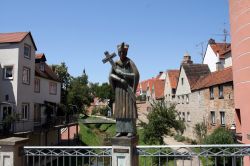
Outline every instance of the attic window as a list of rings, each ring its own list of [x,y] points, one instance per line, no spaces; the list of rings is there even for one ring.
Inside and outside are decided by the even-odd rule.
[[[24,47],[24,57],[30,59],[31,57],[31,47],[29,45],[25,44]]]
[[[41,62],[39,67],[41,71],[45,71],[45,64],[42,62]]]
[[[184,84],[184,78],[181,78],[181,82],[183,86]]]

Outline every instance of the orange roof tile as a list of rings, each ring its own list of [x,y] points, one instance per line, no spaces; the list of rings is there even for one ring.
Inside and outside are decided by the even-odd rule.
[[[30,32],[15,32],[13,33],[0,33],[0,43],[18,43],[24,40],[24,38],[28,35],[30,35],[35,48],[37,51],[37,49],[31,34]]]
[[[231,52],[231,44],[229,43],[213,43],[215,44],[210,44],[211,47],[216,55],[217,55],[217,53],[219,54],[220,58],[224,58],[225,53],[229,52],[230,50]]]
[[[234,81],[233,80],[232,69],[232,67],[229,67],[222,70],[210,73],[210,74],[203,78],[200,78],[192,89],[192,90],[196,90],[210,87],[211,86],[212,86]]]
[[[153,84],[154,84],[155,97],[156,99],[160,99],[164,97],[164,86],[165,82],[166,81],[162,80],[155,79]]]
[[[45,63],[45,71],[41,71],[40,68],[40,63],[36,63],[35,66],[35,75],[41,77],[52,80],[59,82],[60,82],[59,78],[58,77],[55,73],[56,72],[53,72],[51,68]]]
[[[171,88],[176,89],[177,88],[177,84],[179,76],[180,71],[178,70],[169,70],[167,71],[170,83]]]

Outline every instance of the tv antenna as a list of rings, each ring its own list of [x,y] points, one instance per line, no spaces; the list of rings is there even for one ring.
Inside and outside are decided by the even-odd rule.
[[[197,47],[201,48],[201,52],[200,50],[199,54],[201,57],[202,62],[203,61],[204,53],[204,46],[206,42],[204,41],[201,42],[197,44],[196,43],[196,47]]]

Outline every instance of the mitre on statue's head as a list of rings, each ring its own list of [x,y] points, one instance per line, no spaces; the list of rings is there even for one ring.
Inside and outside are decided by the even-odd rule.
[[[125,51],[127,51],[129,47],[129,45],[124,43],[123,41],[121,44],[117,46],[118,52]]]

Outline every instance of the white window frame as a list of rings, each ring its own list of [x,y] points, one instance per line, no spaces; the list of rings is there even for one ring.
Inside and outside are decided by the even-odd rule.
[[[4,66],[4,79],[9,80],[13,79],[14,74],[13,70],[14,72],[14,68],[13,65],[8,65],[10,66]],[[9,68],[13,69],[12,70],[11,73],[12,71],[12,76],[10,77],[6,77],[8,67]]]
[[[189,95],[186,95],[186,104],[189,104]]]
[[[24,57],[28,59],[31,59],[31,46],[27,44],[24,44]],[[28,51],[28,55],[26,55],[26,48],[30,49]]]
[[[224,97],[223,90],[224,92],[223,88],[224,89],[223,85],[219,85],[218,87],[219,95],[219,99],[223,99]]]
[[[212,125],[216,124],[215,119],[215,111],[211,111],[210,113],[211,119],[211,123]]]
[[[185,121],[186,119],[186,117],[184,116],[186,116],[184,111],[183,113],[182,111],[182,120]]]
[[[28,120],[29,118],[29,111],[30,113],[29,109],[30,109],[29,103],[23,103],[22,106],[22,110],[21,114],[22,112],[21,116],[22,114],[21,120]]]
[[[210,99],[214,99],[214,87],[212,86],[213,87],[209,87],[209,89]]]
[[[39,93],[40,93],[40,79],[39,78],[35,78],[34,81],[34,92]]]
[[[225,126],[225,113],[226,112],[222,111],[221,110],[220,115],[221,126]]]
[[[26,67],[23,67],[22,78],[22,83],[25,84],[29,85],[30,83],[30,68]],[[25,72],[26,70],[26,74]]]
[[[44,62],[40,62],[39,69],[44,72],[45,70],[45,63]]]
[[[190,122],[191,122],[191,117],[190,112],[187,112],[187,121]]]
[[[57,93],[57,83],[53,82],[49,82],[49,93],[52,95],[56,95]]]

